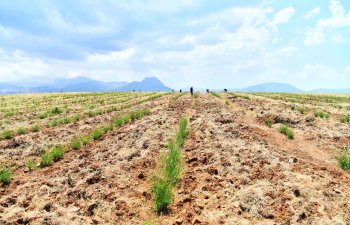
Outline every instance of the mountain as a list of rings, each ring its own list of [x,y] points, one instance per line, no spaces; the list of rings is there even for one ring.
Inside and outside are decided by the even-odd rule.
[[[291,85],[284,83],[277,83],[269,82],[271,83],[266,83],[258,85],[248,87],[241,90],[241,91],[246,92],[287,92],[291,93],[302,92],[301,90]]]
[[[138,81],[132,82],[128,84],[117,89],[119,91],[134,91],[132,90],[139,91],[171,91],[171,89],[163,84],[160,80],[155,77],[148,77],[141,81]]]
[[[67,78],[55,78],[35,77],[23,79],[11,82],[0,82],[0,94],[21,93],[35,93],[58,92],[99,92],[122,91],[167,91],[172,90],[165,86],[161,81],[154,77],[148,77],[141,81],[137,81],[129,83],[124,81],[105,82],[92,79],[80,76],[81,77]]]

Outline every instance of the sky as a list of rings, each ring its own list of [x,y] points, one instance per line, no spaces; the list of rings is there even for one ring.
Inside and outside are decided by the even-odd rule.
[[[0,0],[0,82],[10,81],[38,76],[55,77],[71,77],[82,76],[105,81],[128,81],[141,80],[148,76],[156,76],[164,83],[173,88],[178,88],[192,86],[206,88],[241,88],[267,82],[285,82],[305,90],[320,88],[350,88],[350,0],[251,0],[247,1],[229,0],[212,1],[208,0],[171,0],[167,1],[151,0],[77,0],[73,1],[19,0],[14,1]]]

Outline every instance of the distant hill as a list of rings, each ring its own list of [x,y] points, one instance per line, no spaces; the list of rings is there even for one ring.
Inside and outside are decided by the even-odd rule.
[[[241,90],[241,91],[246,92],[287,92],[292,93],[301,92],[303,91],[291,85],[284,83],[276,83],[270,82],[272,83],[266,83],[258,85],[248,87]]]
[[[170,91],[171,89],[163,84],[160,80],[155,77],[148,77],[141,81],[138,81],[132,82],[128,84],[117,89],[119,91],[134,91],[132,90],[139,91]]]
[[[92,79],[80,76],[81,77],[69,78],[56,78],[36,77],[28,78],[11,82],[0,82],[0,93],[4,94],[17,93],[34,93],[57,92],[99,92],[122,91],[167,91],[171,90],[170,88],[165,86],[160,80],[154,77],[148,77],[141,81],[137,81],[129,83],[124,81],[105,82]]]

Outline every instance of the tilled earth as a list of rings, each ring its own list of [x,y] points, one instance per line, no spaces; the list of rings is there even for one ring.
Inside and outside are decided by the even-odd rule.
[[[176,100],[164,99],[153,104],[152,114],[130,124],[116,129],[105,135],[101,141],[95,142],[80,150],[68,152],[62,160],[49,167],[30,173],[19,171],[14,175],[11,185],[0,187],[0,224],[141,224],[147,220],[156,224],[350,224],[350,175],[338,167],[336,159],[340,147],[346,147],[349,133],[349,126],[342,125],[340,132],[333,120],[308,122],[302,117],[282,113],[282,117],[299,120],[293,127],[297,136],[292,141],[278,132],[278,123],[271,128],[264,125],[261,119],[264,115],[274,116],[279,106],[263,107],[273,103],[258,101],[247,101],[222,94],[222,99],[206,94],[202,94],[196,99],[186,95]],[[165,152],[167,141],[174,136],[179,120],[183,115],[189,118],[189,134],[183,153],[183,175],[176,189],[174,201],[166,214],[155,214],[149,184],[149,180],[160,156]],[[241,107],[246,107],[247,113],[242,113]],[[329,135],[322,139],[323,132]],[[230,104],[224,104],[227,98]]]

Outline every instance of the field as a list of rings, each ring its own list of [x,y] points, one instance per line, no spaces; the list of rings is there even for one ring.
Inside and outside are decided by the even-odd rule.
[[[350,95],[324,95],[273,93],[195,93],[194,97],[187,93],[136,93],[74,93],[7,95],[0,95],[0,224],[155,224],[350,224]]]

